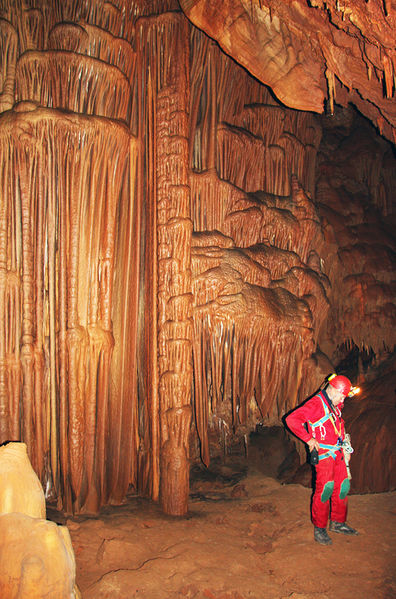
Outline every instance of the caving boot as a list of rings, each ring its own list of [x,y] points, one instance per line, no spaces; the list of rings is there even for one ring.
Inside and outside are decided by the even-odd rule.
[[[351,527],[347,524],[344,522],[342,523],[334,521],[330,521],[330,525],[329,527],[330,531],[347,535],[357,535],[358,531]]]
[[[314,526],[314,539],[319,543],[324,545],[328,545],[332,544],[332,541],[327,532],[326,528],[322,528]]]

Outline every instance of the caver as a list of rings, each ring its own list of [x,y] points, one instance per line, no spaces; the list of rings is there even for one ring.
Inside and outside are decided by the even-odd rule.
[[[351,535],[358,533],[346,523],[348,501],[347,497],[350,487],[349,458],[353,450],[350,444],[349,437],[345,432],[345,426],[341,414],[345,397],[350,393],[352,386],[348,378],[342,375],[331,375],[324,389],[306,401],[286,417],[286,423],[290,430],[300,439],[307,444],[311,454],[311,458],[316,455],[316,460],[310,460],[315,464],[316,474],[315,489],[312,500],[311,514],[314,527],[314,539],[321,544],[331,544],[331,539],[326,531],[330,515],[330,530],[334,532]]]

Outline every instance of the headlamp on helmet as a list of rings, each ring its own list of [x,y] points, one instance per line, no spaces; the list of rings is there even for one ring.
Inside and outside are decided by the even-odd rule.
[[[342,393],[344,397],[348,396],[352,388],[352,385],[349,379],[343,375],[332,374],[328,378],[328,383],[334,388]]]

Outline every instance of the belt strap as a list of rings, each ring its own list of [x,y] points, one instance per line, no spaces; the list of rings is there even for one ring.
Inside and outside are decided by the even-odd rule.
[[[341,447],[339,444],[333,445],[326,445],[328,444],[319,443],[319,447],[322,449],[327,449],[327,451],[323,454],[319,455],[319,460],[324,459],[330,456],[334,459],[336,459],[336,453],[337,451],[341,451]]]

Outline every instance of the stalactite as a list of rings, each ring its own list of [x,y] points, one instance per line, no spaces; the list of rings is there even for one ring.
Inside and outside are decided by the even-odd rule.
[[[52,30],[49,35],[48,46],[49,50],[67,51],[90,56],[90,57],[99,59],[109,65],[115,66],[127,77],[130,84],[133,78],[136,65],[136,54],[133,50],[131,44],[125,40],[114,36],[98,27],[84,23],[59,23]]]
[[[130,88],[129,83],[123,74],[116,68],[89,57],[61,51],[48,51],[44,53],[26,52],[18,61],[16,81],[16,96],[18,101],[28,100],[35,101],[40,105],[71,110],[78,113],[90,114],[127,121],[130,96]]]
[[[21,40],[25,50],[29,50],[43,47],[44,41],[44,33],[43,14],[38,8],[31,8],[25,11],[25,32],[24,39]]]
[[[288,112],[285,108],[278,105],[270,104],[255,104],[245,106],[243,110],[239,114],[234,117],[236,125],[250,131],[254,136],[262,138],[265,146],[273,145],[280,137],[285,129],[285,119]]]
[[[69,6],[61,2],[62,16],[60,20],[77,22],[80,19],[88,22],[104,30],[109,31],[114,35],[130,41],[134,35],[134,29],[137,21],[140,17],[153,16],[159,15],[163,13],[180,10],[177,0],[156,0],[148,2],[145,0],[134,0],[130,2],[126,2],[123,0],[116,0],[112,2],[108,2],[104,0],[92,0],[83,2],[81,8],[77,11],[73,5]]]
[[[320,130],[313,116],[308,114],[290,110],[272,104],[266,103],[245,106],[243,110],[233,118],[232,122],[250,132],[257,138],[262,139],[265,150],[264,155],[266,167],[265,171],[266,175],[262,185],[257,185],[251,177],[247,177],[248,185],[252,189],[242,186],[247,191],[261,189],[273,194],[286,195],[290,194],[290,173],[296,176],[306,190],[310,192],[314,190],[315,156],[320,140]],[[275,163],[273,167],[269,166],[272,160]],[[275,167],[277,159],[281,163]]]
[[[286,405],[293,407],[297,401],[303,365],[315,348],[320,327],[328,311],[328,281],[321,271],[314,271],[305,265],[314,249],[321,254],[323,238],[317,212],[311,200],[304,192],[304,186],[314,189],[315,166],[307,164],[309,157],[316,154],[320,141],[320,128],[312,116],[300,117],[297,113],[275,105],[273,99],[246,85],[246,96],[252,103],[241,102],[239,71],[217,59],[218,116],[216,169],[206,169],[205,156],[210,124],[199,118],[200,99],[193,95],[191,126],[196,127],[190,152],[193,168],[205,171],[191,176],[192,210],[194,228],[192,260],[193,272],[194,322],[193,348],[194,366],[194,408],[196,425],[201,447],[201,458],[208,466],[210,459],[210,436],[215,430],[223,446],[232,437],[252,428],[258,406],[263,422],[276,422]],[[201,106],[206,107],[211,100],[201,72],[192,73],[192,93],[204,96]],[[203,40],[192,49],[198,56],[209,51]],[[294,324],[289,331],[287,323],[292,314]],[[292,364],[284,356],[296,356]]]
[[[213,312],[213,301],[194,310],[194,381],[196,422],[201,444],[201,458],[207,465],[210,459],[208,433],[209,424],[221,415],[221,404],[231,401],[233,417],[232,423],[235,431],[247,424],[252,425],[251,398],[256,398],[264,423],[275,423],[285,409],[284,398],[292,405],[296,400],[302,361],[307,358],[312,350],[313,342],[306,343],[310,337],[306,310],[296,302],[296,312],[290,310],[292,296],[283,290],[255,291],[244,286],[239,299],[237,294],[234,300],[221,301],[221,296],[217,301],[217,310]],[[278,307],[284,302],[288,304],[287,312],[294,321],[295,331],[289,330],[286,321],[282,322],[284,311]],[[274,405],[273,399],[279,397],[279,403]],[[295,356],[295,360],[290,360],[290,355]],[[302,342],[301,335],[307,339]]]
[[[396,323],[396,313],[395,306],[392,300],[394,292],[394,280],[390,284],[378,282],[371,274],[361,273],[347,276],[344,280],[345,291],[348,295],[348,306],[339,309],[338,318],[341,323],[348,323],[349,334],[354,343],[358,345],[372,348],[375,353],[380,353],[383,347],[392,348],[394,344],[393,330]],[[380,329],[381,337],[377,336]]]
[[[329,104],[330,110],[330,114],[334,114],[334,110],[335,90],[335,76],[333,72],[327,68],[325,72],[326,80],[327,78],[328,92]]]
[[[208,173],[204,175],[194,176],[192,180],[192,196],[205,220],[197,213],[194,217],[194,224],[198,231],[205,227],[209,230],[217,230],[230,237],[241,247],[247,247],[260,243],[267,243],[287,250],[296,252],[306,262],[312,246],[312,239],[317,238],[316,247],[321,247],[323,241],[319,223],[311,202],[301,191],[300,187],[292,184],[292,198],[280,198],[266,194],[259,193],[248,196],[224,182],[216,181],[215,173]],[[217,193],[223,198],[221,203],[216,200]]]
[[[191,103],[189,114],[190,126],[190,131],[194,130],[196,126],[202,100],[202,93],[204,85],[205,76],[205,71],[202,67],[206,62],[208,53],[209,39],[192,27],[191,35],[190,50],[192,55],[195,59],[192,62],[190,69]],[[201,139],[196,139],[202,135],[202,127],[197,127],[195,135],[190,135],[189,155],[191,163],[199,170],[204,170],[201,157],[201,153],[202,143]]]
[[[0,112],[11,109],[14,103],[14,92],[16,65],[18,53],[18,36],[16,31],[12,25],[6,20],[0,19],[0,54],[2,58],[0,65]]]
[[[194,309],[193,355],[194,361],[194,408],[196,425],[201,447],[201,459],[209,465],[211,435],[217,434],[223,447],[232,437],[252,428],[259,408],[263,422],[275,423],[286,409],[296,406],[305,362],[315,349],[320,328],[329,310],[329,281],[321,271],[319,258],[315,263],[315,271],[306,264],[314,254],[321,255],[324,240],[316,208],[304,188],[314,189],[315,168],[307,162],[317,151],[321,137],[320,127],[310,115],[301,116],[297,113],[275,105],[273,98],[251,94],[252,103],[234,101],[241,82],[236,76],[237,70],[223,66],[220,59],[217,64],[218,88],[222,95],[218,95],[217,168],[205,170],[205,140],[211,137],[208,126],[198,115],[199,99],[193,96],[191,127],[197,123],[191,153],[192,167],[198,170],[191,178],[192,210],[194,229],[192,257]],[[208,96],[203,79],[197,73],[193,93]],[[207,46],[197,43],[194,52],[207,53]],[[247,85],[246,96],[252,91]],[[291,317],[293,325],[287,325]]]
[[[114,290],[112,302],[112,318],[115,343],[112,356],[110,390],[109,428],[112,432],[108,453],[112,458],[109,480],[109,501],[118,504],[123,501],[130,484],[137,488],[139,438],[138,431],[137,364],[138,317],[138,303],[140,268],[139,259],[141,240],[141,182],[138,172],[141,156],[141,147],[135,138],[131,138],[129,150],[129,186],[124,189],[117,215],[118,231],[115,255],[116,264],[123,267],[117,267],[114,283]]]
[[[321,138],[312,116],[300,117],[299,113],[276,106],[255,104],[245,108],[230,121],[236,125],[222,125],[218,132],[218,169],[220,177],[227,180],[248,192],[262,190],[273,194],[287,196],[290,192],[290,174],[296,176],[306,190],[313,192],[314,186],[314,169],[315,161],[308,159],[316,153]],[[266,164],[265,170],[260,166]]]
[[[191,33],[191,91],[190,128],[193,133],[190,138],[190,158],[193,169],[199,171],[210,170],[214,168],[213,157],[215,153],[217,168],[232,168],[230,164],[222,163],[222,150],[219,146],[218,136],[223,135],[228,125],[232,127],[234,120],[244,109],[244,105],[249,103],[264,102],[271,103],[271,97],[267,90],[252,78],[240,67],[228,59],[213,42],[200,32],[194,29]],[[252,170],[246,178],[257,177],[252,167],[247,166]],[[233,164],[240,174],[242,169]],[[242,87],[245,94],[239,93]],[[216,123],[220,124],[217,132]]]
[[[98,121],[63,119],[61,114],[37,110],[3,118],[1,132],[3,161],[7,166],[6,201],[10,202],[12,197],[20,197],[22,227],[20,237],[23,250],[21,266],[22,305],[23,309],[21,363],[24,379],[22,409],[22,438],[26,441],[36,469],[43,477],[44,457],[49,452],[52,481],[62,487],[67,498],[65,510],[79,509],[87,503],[86,509],[96,509],[107,493],[104,470],[107,453],[108,380],[113,342],[109,312],[111,305],[111,280],[108,275],[114,268],[115,215],[129,146],[129,136],[122,127]],[[88,156],[95,152],[98,168],[90,172]],[[60,355],[67,361],[67,365],[58,362],[56,351],[58,335],[61,346]],[[60,375],[60,399],[68,405],[59,407],[57,386],[58,368]],[[66,176],[60,175],[59,166],[66,156]],[[49,400],[48,409],[44,413],[42,399],[48,394]],[[58,313],[60,305],[67,310],[67,316]],[[39,275],[44,263],[44,279]],[[12,164],[17,165],[15,180]],[[58,474],[58,459],[63,468]],[[104,155],[104,147],[113,149]],[[47,248],[45,258],[42,253],[43,246]],[[58,332],[56,322],[63,323]],[[44,414],[50,425],[45,427]],[[58,235],[60,250],[56,251]],[[89,231],[97,231],[90,238]],[[65,284],[68,290],[65,302]]]
[[[153,499],[158,500],[160,491],[160,447],[158,349],[158,310],[157,301],[158,287],[157,248],[157,234],[156,167],[155,163],[156,145],[156,73],[157,61],[153,52],[152,33],[151,28],[155,31],[155,19],[141,19],[137,25],[136,33],[138,58],[138,92],[137,117],[138,137],[145,150],[145,154],[140,161],[138,169],[142,187],[142,197],[145,201],[145,208],[142,213],[142,226],[151,233],[142,239],[144,260],[142,282],[145,289],[144,298],[139,302],[144,304],[144,319],[138,332],[143,338],[143,347],[138,348],[144,352],[143,365],[142,358],[138,359],[138,366],[142,372],[139,382],[138,394],[142,397],[139,407],[139,428],[138,477],[139,491],[150,495]]]
[[[8,224],[11,220],[15,226],[15,220],[10,214],[11,208],[5,200],[4,192],[1,197],[0,208],[0,325],[0,426],[1,442],[11,438],[10,433],[15,434],[14,419],[18,422],[19,410],[19,400],[20,384],[18,380],[20,376],[19,350],[18,332],[19,321],[15,319],[20,313],[20,280],[18,276],[17,264],[15,263],[16,253],[11,251],[11,259],[7,261],[9,240]],[[5,173],[5,169],[1,171],[1,186],[3,190],[9,189],[9,181]],[[7,318],[7,308],[9,308],[9,317]]]
[[[219,181],[215,172],[211,171],[206,173],[198,174],[193,174],[191,178],[192,212],[194,231],[211,231],[216,230],[221,231],[224,220],[229,211],[232,204],[245,197],[245,194],[226,182]],[[222,202],[216,201],[220,194],[222,198]]]
[[[215,233],[204,235],[194,233],[192,258],[194,307],[194,333],[193,340],[195,412],[196,423],[201,445],[201,459],[208,465],[210,460],[209,431],[214,428],[221,434],[226,430],[216,424],[223,422],[234,429],[234,434],[253,426],[256,403],[260,410],[262,421],[275,423],[284,409],[296,405],[304,361],[308,359],[314,349],[319,328],[328,308],[325,288],[318,273],[306,269],[296,254],[268,246],[257,246],[243,250],[229,246],[228,238]],[[231,414],[227,416],[224,409],[228,401],[232,407]],[[286,275],[294,282],[289,286]],[[296,357],[290,362],[290,356]]]
[[[228,181],[232,183],[236,186],[248,192],[255,191],[266,188],[266,171],[260,168],[261,165],[266,163],[266,152],[265,147],[262,141],[254,137],[247,132],[239,130],[235,131],[229,126],[225,127],[223,124],[218,131],[218,149],[217,166],[220,178]]]

